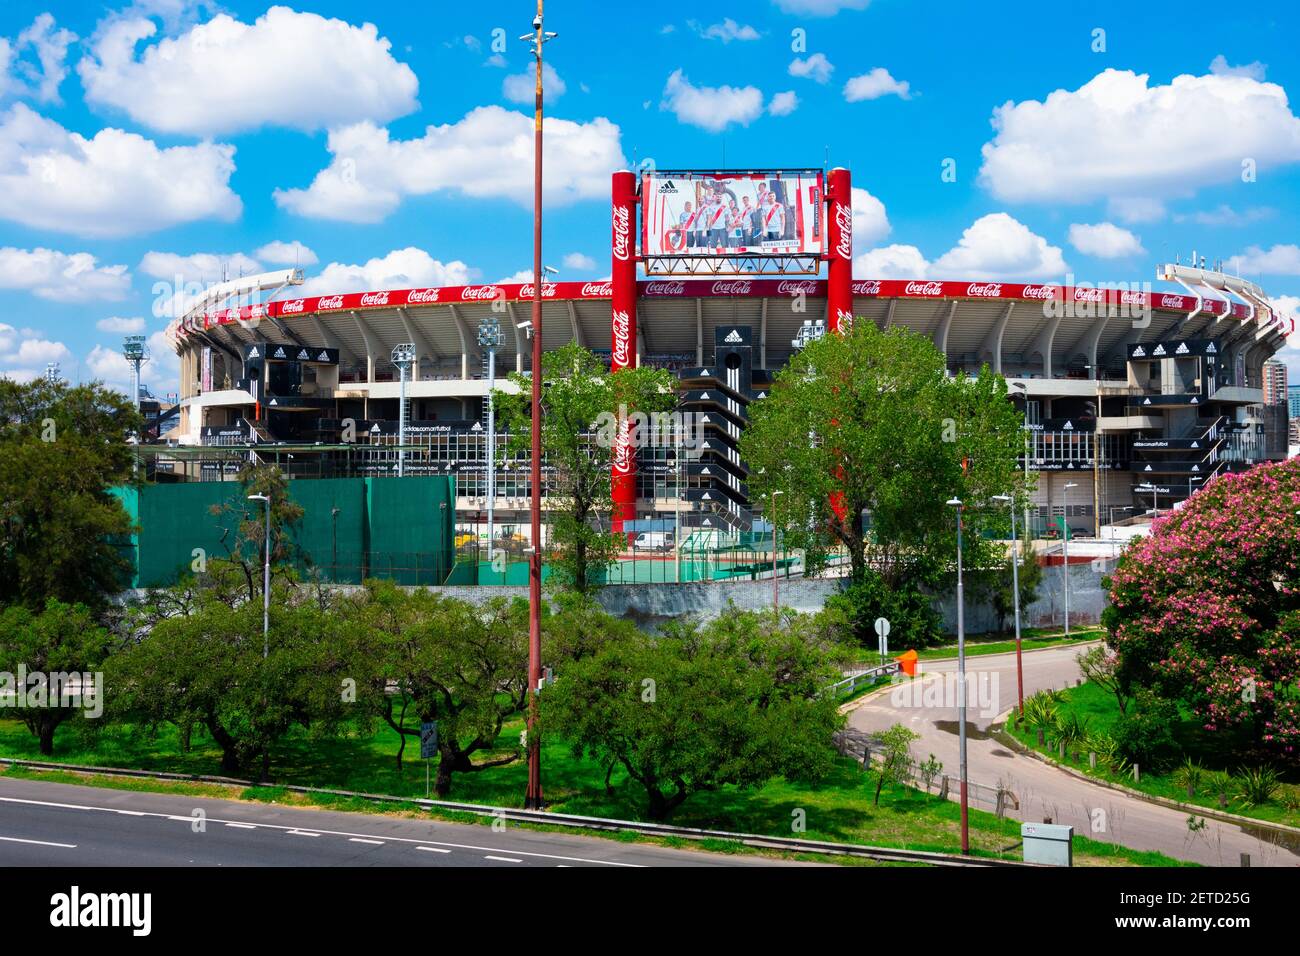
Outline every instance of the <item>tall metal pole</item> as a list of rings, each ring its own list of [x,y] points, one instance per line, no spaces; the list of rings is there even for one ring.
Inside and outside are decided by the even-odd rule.
[[[398,446],[398,458],[397,465],[398,477],[404,477],[404,447],[406,443],[407,412],[406,407],[406,367],[405,363],[399,363],[399,376],[400,380],[399,393],[399,423]]]
[[[961,853],[969,854],[966,706],[965,646],[964,633],[964,592],[962,550],[963,523],[962,518],[963,506],[961,500],[953,499],[948,504],[956,507],[957,519],[957,582],[956,587],[958,642],[958,677],[957,684],[958,706],[961,840]]]
[[[271,544],[271,500],[268,493],[264,502],[264,506],[266,514],[265,525],[265,550],[263,583],[264,587],[263,606],[264,659],[269,658],[269,616],[270,594]]]
[[[1076,486],[1075,483],[1067,483],[1063,489],[1064,499],[1063,537],[1063,575],[1064,597],[1064,636],[1068,638],[1070,633],[1070,589],[1068,544],[1070,536],[1070,529],[1068,512],[1069,496],[1069,489]]]
[[[1018,567],[1019,559],[1018,554],[1019,540],[1017,534],[1014,496],[1012,496],[1010,511],[1011,515],[1013,588],[1018,691],[1018,711],[1023,717],[1024,705],[1020,599],[1018,581]]]
[[[779,586],[777,554],[777,537],[775,505],[776,496],[784,492],[775,489],[771,495],[771,511],[770,520],[772,527],[772,597],[774,614],[779,613]]]
[[[532,550],[529,572],[529,596],[530,604],[527,736],[527,756],[528,772],[525,809],[539,809],[543,806],[538,728],[538,696],[541,677],[541,581],[542,571],[541,504],[542,483],[541,470],[542,442],[541,430],[542,348],[542,194],[543,172],[543,44],[552,37],[543,33],[543,0],[538,0],[531,41],[536,62],[534,144],[534,235],[531,392],[531,524]]]
[[[495,385],[495,344],[488,349],[488,433],[486,437],[486,455],[487,463],[485,487],[489,562],[494,559],[495,459],[495,413],[493,393]]]

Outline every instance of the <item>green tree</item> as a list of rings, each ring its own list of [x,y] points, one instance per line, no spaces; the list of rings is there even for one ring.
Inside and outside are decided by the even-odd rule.
[[[83,603],[94,611],[103,610],[108,597],[121,591],[129,581],[131,566],[118,544],[132,530],[128,513],[108,489],[131,479],[133,455],[126,439],[141,427],[140,419],[126,398],[95,383],[75,387],[41,378],[26,384],[0,378],[0,510],[0,604],[20,603],[37,612],[52,597],[69,604]]]
[[[611,374],[600,359],[574,342],[543,355],[542,442],[546,491],[550,508],[551,533],[548,557],[557,582],[583,593],[596,586],[625,543],[620,537],[600,528],[601,516],[612,512],[611,467],[617,430],[610,424],[621,415],[637,412],[647,415],[666,411],[676,405],[675,381],[668,372],[643,366]],[[494,392],[500,425],[510,432],[504,453],[527,456],[530,449],[531,377],[513,372],[508,378],[515,390]]]
[[[51,598],[42,610],[34,612],[24,606],[11,606],[0,613],[0,671],[16,677],[21,667],[28,675],[43,676],[46,699],[35,705],[27,694],[28,706],[18,706],[20,698],[13,699],[16,715],[38,740],[40,753],[48,756],[54,752],[54,733],[60,725],[81,711],[89,713],[104,703],[93,696],[97,689],[91,676],[91,696],[82,695],[78,707],[59,692],[64,675],[91,675],[100,670],[113,647],[113,640],[106,629],[96,624],[90,611],[83,605],[69,605]],[[21,693],[22,687],[3,687],[4,692]],[[54,676],[59,675],[59,687]],[[36,690],[29,681],[28,688]]]
[[[992,606],[997,617],[999,632],[1007,632],[1007,622],[1014,619],[1016,595],[1015,581],[1018,576],[1019,588],[1019,604],[1023,620],[1024,612],[1038,597],[1043,578],[1043,570],[1032,550],[1028,537],[1023,540],[1021,555],[1015,576],[1010,562],[1017,560],[1014,553],[1008,555],[1005,561],[995,572],[996,576],[990,587],[990,595]]]
[[[185,751],[198,727],[206,731],[222,751],[221,769],[227,774],[247,774],[260,762],[265,776],[272,746],[296,725],[321,736],[333,732],[342,720],[352,715],[346,681],[352,678],[341,616],[324,611],[318,602],[285,580],[274,582],[267,657],[263,656],[262,602],[243,599],[243,573],[238,566],[220,560],[211,562],[203,578],[167,590],[161,604],[170,608],[186,606],[188,613],[167,613],[157,604],[145,609],[133,620],[149,622],[125,651],[111,657],[106,675],[109,709],[116,718],[133,720],[149,733],[166,724],[176,725]]]
[[[827,772],[836,757],[830,740],[843,721],[831,696],[818,694],[836,675],[826,654],[804,644],[800,634],[773,626],[771,615],[734,614],[708,625],[675,620],[656,638],[638,632],[608,643],[593,655],[571,662],[542,695],[542,719],[547,731],[568,740],[576,756],[592,758],[605,767],[617,764],[645,791],[649,818],[664,820],[692,794],[731,785],[753,788],[776,776],[816,780]]]
[[[880,758],[877,764],[877,783],[874,795],[874,805],[879,806],[881,792],[886,783],[901,786],[909,783],[912,766],[914,762],[910,749],[912,742],[919,739],[919,735],[901,724],[895,724],[881,733],[876,738]]]
[[[767,501],[775,490],[782,494],[776,517],[792,546],[805,549],[810,567],[822,565],[831,546],[844,546],[850,557],[850,585],[868,586],[862,620],[889,594],[930,588],[951,571],[955,546],[955,519],[947,501],[955,496],[966,502],[965,560],[968,567],[988,567],[998,561],[998,546],[985,532],[1005,533],[1006,510],[985,506],[995,494],[1024,493],[1016,461],[1024,443],[1020,412],[1007,400],[1005,381],[984,366],[976,377],[948,377],[944,355],[925,337],[899,326],[882,332],[873,322],[861,320],[845,333],[825,336],[806,347],[778,375],[767,397],[750,406],[750,424],[741,437],[740,450],[750,468],[750,498]],[[915,596],[903,600],[904,606],[917,604]]]
[[[265,503],[248,501],[248,496],[256,494],[269,497],[271,512],[271,555],[272,575],[293,576],[293,565],[306,561],[307,555],[297,546],[296,537],[304,512],[303,508],[290,497],[288,480],[276,465],[262,463],[245,463],[237,477],[243,493],[237,500],[211,505],[210,512],[218,519],[221,530],[220,541],[229,562],[239,569],[250,599],[261,597],[264,573],[266,530]]]
[[[407,737],[418,737],[421,722],[438,722],[438,762],[434,792],[443,797],[451,792],[454,773],[473,773],[512,762],[520,757],[518,750],[475,762],[475,754],[495,752],[504,721],[526,704],[528,651],[527,602],[493,599],[480,606],[422,589],[406,591],[387,581],[369,581],[348,612],[353,626],[352,670],[365,675],[365,703],[401,737],[396,761],[400,770]]]

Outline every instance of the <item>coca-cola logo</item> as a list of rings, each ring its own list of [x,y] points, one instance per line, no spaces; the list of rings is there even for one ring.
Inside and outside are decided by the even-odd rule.
[[[416,290],[411,291],[407,297],[408,304],[422,304],[437,303],[439,300],[439,290],[435,288]]]
[[[633,452],[630,431],[631,425],[629,421],[625,420],[620,423],[619,430],[615,440],[612,468],[615,473],[621,475],[630,475],[632,471]]]
[[[1058,291],[1057,287],[1049,285],[1038,286],[1028,285],[1023,288],[1023,295],[1026,299],[1041,300],[1049,300],[1057,297]]]
[[[602,283],[584,283],[580,293],[582,297],[612,297],[612,283],[608,282]]]
[[[361,306],[381,306],[388,305],[389,301],[389,292],[378,292],[376,293],[369,293],[362,295],[360,302]]]
[[[838,329],[847,333],[852,327],[854,318],[851,311],[840,309],[837,313],[837,317]]]
[[[318,303],[318,310],[330,310],[342,308],[344,300],[342,295],[337,295],[333,296],[321,298]]]
[[[905,295],[937,296],[942,294],[942,284],[936,281],[924,282],[917,282],[913,281],[906,284],[904,291]]]
[[[729,281],[713,282],[711,289],[711,294],[716,295],[745,295],[750,294],[752,287],[752,282],[747,280],[742,281]]]
[[[852,207],[843,203],[836,203],[835,220],[838,230],[838,239],[836,247],[836,255],[843,260],[852,260]]]
[[[466,287],[461,290],[461,300],[488,300],[497,298],[502,291],[496,286],[489,285],[487,286],[472,286]]]
[[[810,280],[796,281],[784,280],[778,283],[777,292],[778,295],[815,294],[817,290],[817,282]]]
[[[853,293],[856,295],[879,295],[881,291],[881,284],[880,280],[865,280],[853,283]]]
[[[240,317],[240,310],[236,307],[225,311],[223,314],[223,321],[228,323],[238,321]]]
[[[630,322],[629,313],[625,310],[613,310],[612,315],[612,364],[618,368],[625,368],[630,366],[631,345]]]
[[[686,288],[684,283],[679,281],[653,281],[646,284],[644,290],[644,294],[650,296],[676,296],[684,294]]]
[[[533,283],[528,283],[521,286],[519,295],[521,299],[529,299],[534,298],[535,292]],[[542,297],[546,298],[556,296],[557,292],[556,284],[543,282],[541,288]]]
[[[973,283],[968,285],[966,294],[970,297],[981,297],[996,298],[1001,296],[1002,292],[1002,285],[995,283]]]
[[[1174,295],[1164,294],[1161,299],[1161,306],[1168,308],[1178,308],[1180,309],[1184,307],[1184,298],[1180,295]]]
[[[630,217],[631,211],[629,206],[616,204],[613,208],[613,256],[617,261],[626,262],[630,257],[630,238],[631,228]]]
[[[1120,297],[1120,303],[1124,305],[1141,305],[1144,301],[1144,294],[1138,291],[1122,291]]]
[[[1104,289],[1098,289],[1082,287],[1076,287],[1074,290],[1074,301],[1079,302],[1100,303],[1105,301],[1106,294]]]

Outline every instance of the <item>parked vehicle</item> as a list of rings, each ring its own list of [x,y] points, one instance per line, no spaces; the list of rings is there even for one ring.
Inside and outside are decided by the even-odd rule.
[[[669,551],[673,549],[673,535],[668,532],[640,532],[633,542],[634,550],[646,550]]]

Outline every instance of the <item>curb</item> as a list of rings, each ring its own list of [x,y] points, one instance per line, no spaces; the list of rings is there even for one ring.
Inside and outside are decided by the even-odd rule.
[[[1005,720],[1011,713],[1010,709],[993,722],[1002,725],[997,732],[998,739],[1019,753],[1026,755],[1076,778],[1141,800],[1147,803],[1234,825],[1245,825],[1271,831],[1280,836],[1300,837],[1300,827],[1252,818],[1212,808],[1184,803],[1144,792],[1107,780],[1091,776],[1026,746],[1005,729]]]

